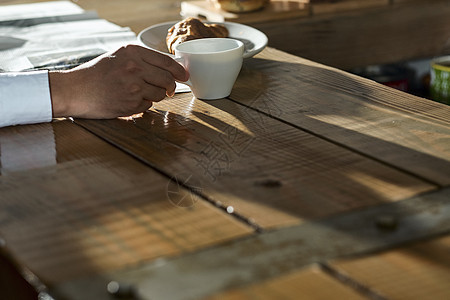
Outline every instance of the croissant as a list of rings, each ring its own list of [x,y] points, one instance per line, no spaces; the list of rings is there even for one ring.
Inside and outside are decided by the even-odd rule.
[[[166,39],[166,44],[168,49],[170,53],[174,54],[175,48],[177,45],[186,41],[203,38],[223,38],[228,37],[229,33],[227,28],[225,26],[218,24],[206,24],[197,18],[189,17],[177,23],[170,28],[169,27],[168,33]]]

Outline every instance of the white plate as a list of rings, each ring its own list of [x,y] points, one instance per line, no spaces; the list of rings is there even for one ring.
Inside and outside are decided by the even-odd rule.
[[[241,40],[245,44],[244,58],[250,58],[263,50],[266,46],[268,42],[268,39],[266,35],[260,31],[252,27],[236,23],[228,22],[204,22],[207,23],[211,23],[222,24],[228,29],[230,38]],[[169,28],[178,22],[167,22],[148,27],[139,33],[137,38],[140,44],[154,50],[170,55],[166,45],[166,37]]]

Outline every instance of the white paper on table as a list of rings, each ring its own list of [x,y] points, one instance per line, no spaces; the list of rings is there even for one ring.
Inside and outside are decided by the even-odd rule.
[[[0,51],[14,48],[20,47],[27,41],[22,39],[9,36],[1,36],[0,34]]]
[[[82,13],[84,10],[80,7],[70,1],[52,1],[48,2],[34,3],[28,4],[10,5],[2,6],[0,12],[0,21],[22,20],[24,19],[66,15]]]
[[[87,58],[91,58],[112,50],[116,49],[123,45],[136,42],[136,35],[128,28],[122,27],[102,19],[86,19],[80,19],[82,20],[66,22],[47,23],[24,27],[10,26],[0,26],[0,36],[17,38],[26,40],[23,46],[0,51],[0,69],[7,71],[21,71],[51,65],[57,65],[70,63]]]
[[[112,50],[116,49],[123,45],[136,42],[136,35],[128,28],[121,27],[101,19],[91,20],[46,24],[23,28],[0,27],[0,36],[13,35],[17,38],[24,39],[28,41],[21,47],[0,51],[0,69],[7,71],[20,71],[50,65],[67,64],[85,58],[91,58]]]
[[[175,93],[179,93],[190,92],[191,90],[189,86],[185,84],[177,82],[176,81],[176,86]]]
[[[81,13],[72,14],[64,15],[52,16],[32,18],[19,19],[0,21],[0,26],[2,27],[6,26],[17,27],[29,27],[38,25],[43,24],[55,23],[76,21],[92,19],[99,19],[98,14],[94,11],[84,11]]]

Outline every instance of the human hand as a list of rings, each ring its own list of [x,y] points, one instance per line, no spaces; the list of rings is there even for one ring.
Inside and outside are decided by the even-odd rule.
[[[53,113],[53,117],[65,117],[70,116],[74,117],[100,119],[127,116],[145,111],[152,106],[152,102],[157,102],[168,96],[173,96],[176,87],[175,80],[182,82],[188,80],[189,76],[186,70],[178,63],[168,56],[136,45],[128,45],[114,52],[105,54],[91,61],[70,70],[59,72],[50,72],[49,74]]]

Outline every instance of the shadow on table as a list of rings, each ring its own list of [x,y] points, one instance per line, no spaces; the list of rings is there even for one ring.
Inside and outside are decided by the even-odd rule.
[[[450,167],[445,146],[437,157],[359,131],[357,126],[349,129],[338,124],[350,117],[363,122],[367,107],[358,97],[370,99],[371,91],[347,75],[323,68],[317,73],[317,66],[254,59],[246,63],[230,99],[204,102],[190,99],[189,95],[180,97],[180,103],[172,106],[169,99],[134,121],[116,120],[76,120],[78,124],[158,171],[165,179],[159,190],[167,189],[168,184],[177,175],[185,187],[226,212],[239,216],[238,220],[263,231],[270,231],[379,205],[392,201],[405,199],[437,189],[441,184],[434,180],[436,174],[442,174],[444,183],[448,179]],[[78,163],[99,159],[104,154],[100,148],[94,156],[82,148],[74,148],[73,138],[53,123],[56,159],[56,166],[66,165],[76,171]],[[402,171],[396,158],[413,163],[419,160],[425,168],[427,181],[412,175],[416,170]],[[138,204],[123,199],[110,205],[119,207],[123,212],[140,210],[140,206],[154,202],[150,196],[147,203]],[[108,215],[109,209],[90,214],[88,209],[80,211],[90,218],[94,231],[98,220]],[[73,251],[83,258],[82,240],[70,243]],[[442,140],[436,139],[438,145],[445,145],[448,129],[444,128],[439,133]],[[0,134],[2,169],[5,169],[5,145]],[[35,185],[33,190],[36,194],[44,190],[51,194],[52,187]],[[298,84],[286,86],[282,78],[298,77]],[[83,263],[95,271],[97,263],[86,256]],[[323,89],[321,94],[314,93],[313,86],[326,84],[329,89]],[[57,186],[58,191],[77,191],[75,186]],[[67,219],[54,216],[57,226],[66,226]],[[187,177],[202,183],[200,188],[190,186]],[[133,170],[121,170],[122,179],[126,180]],[[0,183],[5,183],[10,173],[1,172]],[[329,101],[348,101],[349,105],[334,105]],[[63,229],[54,240],[66,240]],[[81,186],[89,179],[75,176]],[[156,219],[150,222],[157,227],[164,222]],[[353,86],[359,95],[353,95],[348,86]],[[47,166],[33,166],[30,170],[51,167]],[[91,164],[93,175],[107,173],[96,173],[95,166]],[[24,155],[17,152],[16,163]],[[178,207],[182,214],[190,208]],[[327,78],[333,78],[334,86],[327,82]],[[381,124],[374,122],[371,126],[375,129]],[[257,84],[249,85],[249,77]],[[325,119],[323,112],[331,112]],[[60,172],[54,167],[55,177]],[[355,141],[355,149],[349,141]],[[424,224],[416,223],[416,229]],[[109,185],[105,180],[104,190]],[[34,205],[30,199],[30,210]],[[339,109],[345,106],[345,113]],[[55,202],[53,209],[60,205]],[[368,237],[358,236],[362,240]]]
[[[399,120],[400,109],[383,118],[386,107],[372,101],[372,91],[349,75],[332,70],[308,65],[276,62],[253,59],[244,68],[230,98],[235,101],[208,101],[203,104],[212,108],[206,114],[200,110],[192,112],[195,117],[217,130],[204,135],[210,138],[209,144],[204,146],[204,160],[192,173],[207,178],[215,191],[220,191],[219,202],[234,206],[236,210],[264,227],[278,226],[293,220],[289,217],[304,219],[312,219],[392,201],[405,199],[446,185],[450,179],[450,163],[445,157],[450,129],[437,123],[430,128],[427,120],[413,122],[416,127],[411,129],[401,123],[411,115]],[[256,217],[258,205],[269,208]],[[286,83],[290,77],[298,78],[298,84]],[[285,212],[274,219],[269,220],[275,211]],[[424,145],[430,145],[435,148],[421,151],[414,147],[425,149]],[[412,147],[407,147],[397,143],[396,139],[403,141]],[[379,108],[379,113],[367,114],[375,108]],[[225,117],[213,108],[230,115]],[[328,88],[318,90],[317,85]],[[244,213],[240,206],[247,208]],[[431,132],[426,136],[421,132]],[[259,115],[255,110],[265,113]]]

